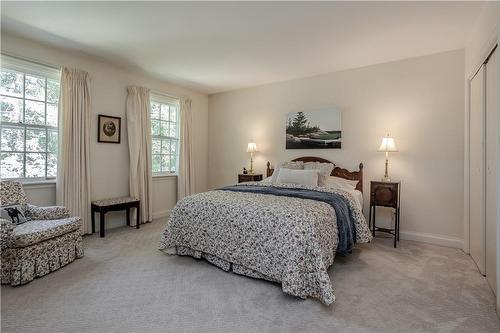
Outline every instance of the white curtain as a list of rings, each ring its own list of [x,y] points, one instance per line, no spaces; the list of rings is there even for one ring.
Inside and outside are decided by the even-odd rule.
[[[180,135],[179,163],[177,200],[179,200],[194,193],[195,192],[194,183],[194,161],[192,156],[193,152],[192,145],[192,124],[191,99],[182,99],[180,105],[180,114],[181,118],[180,123],[181,128]]]
[[[90,206],[90,165],[89,161],[90,149],[90,125],[91,101],[89,87],[89,77],[87,72],[74,69],[63,68],[62,72],[60,90],[60,121],[62,129],[60,136],[56,197],[57,203],[66,207],[73,215],[82,217],[82,234],[91,233]]]
[[[130,161],[130,173],[129,178],[130,196],[140,199],[140,203],[141,223],[152,221],[153,216],[152,207],[152,178],[151,141],[150,100],[150,93],[149,89],[138,87],[129,87],[126,108],[128,138]],[[137,219],[132,219],[131,224],[135,225]]]

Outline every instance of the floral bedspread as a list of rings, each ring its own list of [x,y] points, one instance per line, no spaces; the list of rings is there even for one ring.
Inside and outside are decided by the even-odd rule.
[[[227,271],[231,269],[236,273],[261,278],[281,283],[283,292],[302,298],[313,297],[328,305],[335,301],[334,291],[327,270],[333,263],[339,239],[335,212],[331,205],[320,201],[284,196],[279,196],[264,194],[215,190],[190,196],[179,201],[171,214],[160,241],[160,248],[168,253],[203,258]],[[372,237],[365,219],[351,195],[347,192],[319,187],[288,185],[276,185],[261,183],[243,183],[238,186],[258,185],[299,188],[339,194],[344,197],[353,213],[357,243],[369,242]]]

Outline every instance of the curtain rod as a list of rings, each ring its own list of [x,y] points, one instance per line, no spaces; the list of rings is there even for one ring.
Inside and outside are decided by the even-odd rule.
[[[43,62],[40,61],[35,59],[23,56],[19,56],[15,54],[8,52],[2,51],[1,54],[2,55],[6,56],[20,60],[34,63],[42,66],[49,67],[53,69],[55,69],[60,70],[62,66],[56,66],[56,65]]]
[[[31,62],[42,66],[50,67],[50,68],[59,70],[63,67],[52,64],[44,62],[31,58],[23,56],[20,56],[13,53],[2,51],[0,54],[3,55],[14,58],[19,60]],[[166,97],[180,100],[184,98],[189,98],[189,96],[185,95],[176,95],[159,91],[158,90],[154,90],[150,89],[151,93]]]
[[[162,96],[175,99],[180,99],[178,100],[185,98],[189,98],[188,96],[184,95],[181,96],[168,93],[163,92],[156,90],[150,89],[150,92],[153,94]]]

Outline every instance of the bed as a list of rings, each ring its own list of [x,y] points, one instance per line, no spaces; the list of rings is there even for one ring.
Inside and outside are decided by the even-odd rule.
[[[368,243],[372,237],[359,203],[354,192],[317,186],[286,184],[278,184],[265,181],[243,183],[193,195],[180,200],[174,208],[160,240],[160,249],[168,254],[185,255],[205,260],[226,271],[279,283],[285,293],[302,298],[313,297],[328,305],[335,301],[334,289],[327,270],[333,263],[336,254],[348,255],[357,243]],[[362,163],[358,171],[351,171],[335,166],[330,176],[356,181],[356,191],[362,192],[363,178]],[[327,160],[316,157],[301,157],[292,161],[333,163]],[[266,174],[269,178],[274,171],[268,162]]]

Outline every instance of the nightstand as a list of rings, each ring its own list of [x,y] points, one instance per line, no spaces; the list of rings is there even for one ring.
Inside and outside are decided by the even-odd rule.
[[[375,236],[375,232],[378,231],[388,233],[394,236],[394,247],[396,248],[399,239],[400,217],[400,206],[401,182],[371,181],[370,194],[369,224],[372,230],[373,236]],[[395,224],[394,229],[376,227],[376,206],[388,207],[394,209],[395,217]],[[373,216],[373,222],[371,221]]]
[[[261,174],[238,174],[238,183],[256,181],[260,181],[263,179],[263,175]]]

